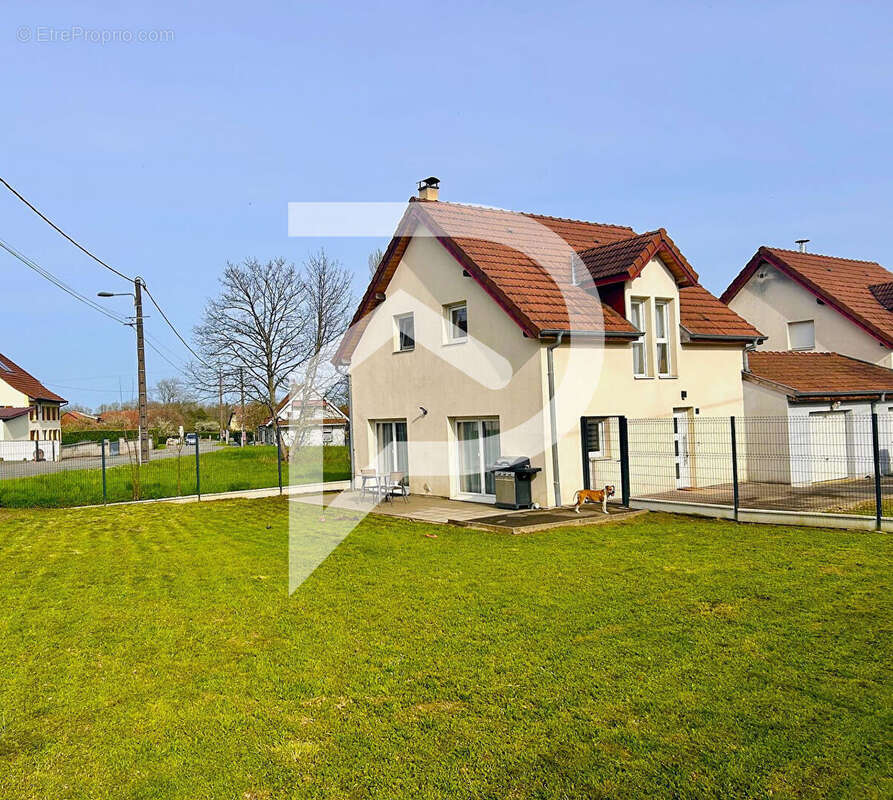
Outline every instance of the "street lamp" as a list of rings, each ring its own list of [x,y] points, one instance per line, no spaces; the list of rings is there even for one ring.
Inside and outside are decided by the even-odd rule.
[[[139,417],[140,463],[147,463],[149,458],[146,378],[142,304],[141,293],[143,282],[140,277],[135,277],[134,282],[134,292],[117,293],[102,291],[97,293],[98,297],[107,298],[119,296],[130,296],[134,298],[135,314],[135,323],[137,343],[138,377],[138,413]]]

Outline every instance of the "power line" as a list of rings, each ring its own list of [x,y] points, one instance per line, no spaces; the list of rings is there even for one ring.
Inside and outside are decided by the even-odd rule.
[[[210,365],[205,362],[203,358],[197,354],[175,327],[155,299],[151,292],[145,284],[142,285],[144,289],[155,307],[159,312],[164,320],[178,338],[194,357],[205,366],[210,368]]]
[[[52,273],[2,240],[0,240],[0,246],[9,253],[49,282],[90,307],[120,324],[129,325],[129,321],[125,318],[108,310],[100,304],[81,294],[58,278]]]
[[[0,182],[14,195],[29,208],[62,236],[95,261],[118,276],[132,283],[134,279],[108,264],[99,258],[62,230],[45,215],[25,198],[0,176]]]
[[[132,283],[134,279],[108,264],[86,248],[64,231],[31,203],[15,189],[4,179],[0,176],[0,181],[8,190],[37,215],[67,240],[96,262],[120,277]],[[165,321],[178,338],[195,358],[205,366],[209,366],[193,349],[175,327],[160,306],[143,281],[142,286]]]

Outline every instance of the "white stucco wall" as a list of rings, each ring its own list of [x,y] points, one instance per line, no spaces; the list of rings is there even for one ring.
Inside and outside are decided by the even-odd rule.
[[[0,376],[0,406],[21,407],[26,407],[30,404],[28,396],[10,386]]]
[[[732,300],[729,307],[760,330],[768,338],[758,349],[773,351],[790,350],[787,323],[812,319],[815,323],[815,350],[835,352],[888,367],[893,367],[893,353],[848,319],[826,305],[819,304],[816,297],[772,266],[764,263]]]
[[[0,441],[27,441],[29,437],[29,423],[28,416],[25,415],[12,420],[0,421]]]
[[[583,466],[580,435],[580,417],[626,415],[630,420],[631,468],[636,464],[632,448],[639,450],[639,475],[632,469],[631,484],[645,490],[650,480],[656,489],[673,489],[675,484],[664,485],[673,475],[675,463],[671,418],[675,410],[689,409],[693,482],[700,486],[728,481],[731,477],[715,464],[731,465],[731,443],[718,432],[729,416],[744,414],[741,372],[743,364],[743,344],[680,344],[678,289],[672,274],[656,258],[625,289],[628,311],[630,297],[672,299],[673,377],[636,378],[633,373],[633,357],[631,344],[585,344],[563,345],[555,351],[560,439],[560,473],[563,503],[571,503],[575,491],[583,486]],[[592,464],[592,485],[619,484],[619,465],[616,448],[606,461]],[[634,422],[638,419],[667,418],[667,425]],[[698,452],[702,452],[702,470],[696,470]],[[653,447],[655,451],[647,457],[641,451]],[[715,425],[705,421],[712,418],[721,418]],[[707,453],[713,463],[707,467]],[[655,356],[651,345],[651,364]]]
[[[834,405],[827,403],[789,403],[785,395],[765,386],[746,381],[744,385],[745,410],[748,435],[748,470],[751,481],[807,486],[823,480],[822,460],[830,457],[842,478],[860,479],[874,474],[871,426],[872,403],[865,401],[842,402]],[[883,474],[890,474],[893,469],[893,403],[880,403],[875,407],[878,415],[880,464]],[[810,419],[815,414],[841,414],[845,422],[843,436],[828,432],[811,424]],[[820,437],[825,438],[825,443],[816,441]]]
[[[374,420],[407,420],[410,485],[412,493],[451,496],[457,495],[457,460],[454,423],[457,418],[499,418],[501,453],[529,456],[534,466],[546,467],[544,413],[544,360],[539,342],[525,338],[519,328],[473,278],[463,276],[461,267],[437,240],[424,236],[412,239],[386,291],[387,299],[375,309],[350,364],[355,462],[356,470],[375,464]],[[444,305],[463,301],[467,302],[469,339],[456,345],[445,343]],[[414,313],[416,346],[412,351],[395,352],[395,315]],[[547,503],[546,478],[542,473],[533,482],[534,501]]]

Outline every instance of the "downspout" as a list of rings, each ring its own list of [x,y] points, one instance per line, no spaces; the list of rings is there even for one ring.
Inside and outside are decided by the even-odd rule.
[[[354,430],[354,419],[352,397],[352,381],[349,368],[345,371],[348,385],[348,426],[350,470],[350,490],[354,489],[356,484],[355,479],[355,454],[354,449],[355,445]]]
[[[561,494],[559,468],[557,415],[555,399],[555,388],[553,350],[561,345],[564,334],[564,331],[557,331],[555,343],[547,346],[547,371],[551,434],[551,448],[555,505],[557,507],[561,506]]]

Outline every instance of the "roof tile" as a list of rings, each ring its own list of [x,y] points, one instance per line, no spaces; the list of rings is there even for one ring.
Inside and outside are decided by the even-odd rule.
[[[43,400],[61,403],[68,401],[48,389],[33,376],[4,355],[0,354],[0,379],[18,391],[35,400]]]
[[[851,393],[856,396],[868,393],[893,392],[893,370],[836,353],[791,351],[784,352],[754,351],[748,354],[748,370],[751,375],[790,388],[793,395],[824,393],[831,395],[842,393]]]

